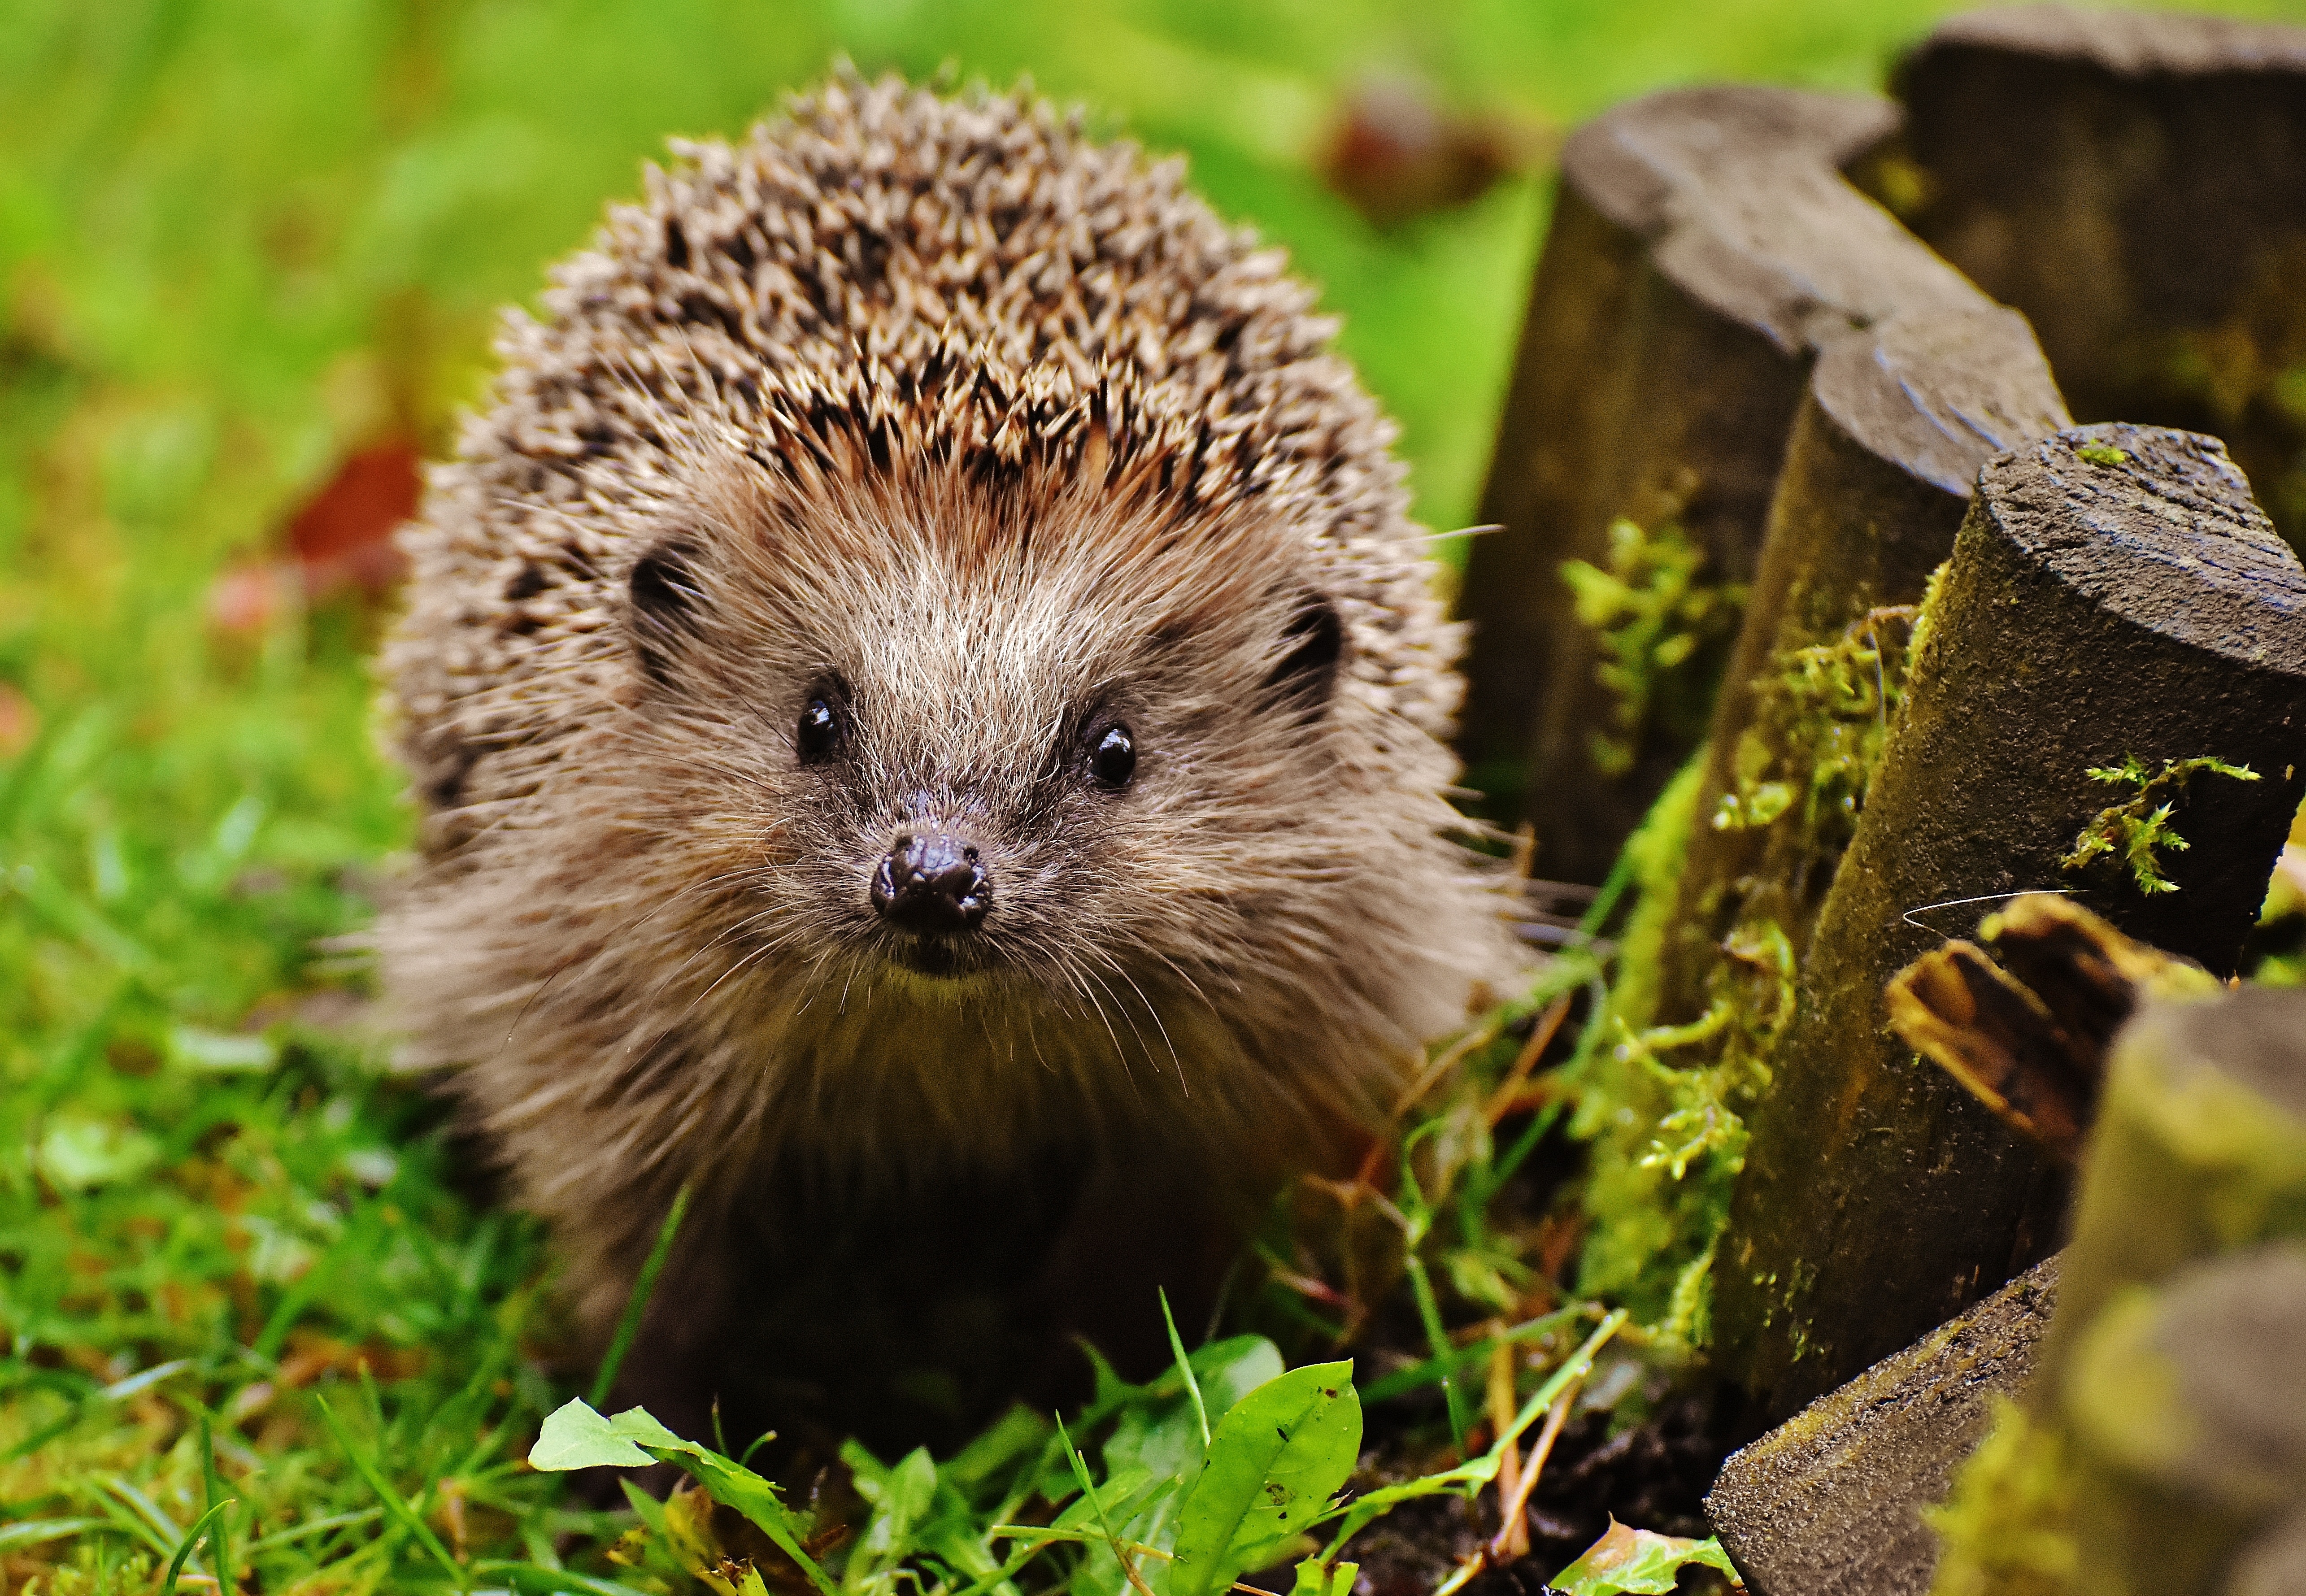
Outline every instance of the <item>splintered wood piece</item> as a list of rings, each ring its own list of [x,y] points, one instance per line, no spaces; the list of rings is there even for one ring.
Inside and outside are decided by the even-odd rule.
[[[2107,1045],[2144,998],[2215,995],[2220,986],[2202,968],[2125,938],[2105,920],[2062,896],[2030,893],[1984,921],[1979,935],[1993,947],[1993,957],[1968,941],[1952,941],[1906,967],[1889,982],[1884,999],[1891,1026],[1910,1047],[1944,1069],[1999,1117],[2065,1167],[2073,1165],[2097,1109]]]
[[[1629,663],[1607,657],[1561,576],[1565,560],[1611,568],[1610,525],[1624,517],[1653,540],[1679,540],[1666,563],[1707,590],[1754,581],[1765,517],[1814,354],[1841,337],[1935,305],[1980,311],[1989,303],[1840,175],[1894,131],[1895,111],[1881,100],[1744,85],[1662,92],[1614,109],[1580,129],[1565,148],[1560,187],[1518,352],[1481,517],[1504,529],[1473,544],[1462,605],[1474,629],[1461,743],[1470,776],[1505,819],[1525,814],[1537,824],[1540,870],[1572,880],[1599,881],[1638,818],[1701,738],[1735,623],[1724,603],[1681,633],[1678,617]],[[1633,687],[1597,680],[1602,665],[1631,670]]]
[[[1973,943],[1956,940],[1911,963],[1890,982],[1885,998],[1891,1024],[1906,1044],[1943,1068],[2007,1124],[2036,1142],[2063,1166],[2075,1164],[2095,1105],[2101,1060],[2079,1045],[2033,993],[2006,974]]]
[[[2110,424],[2065,432],[1990,462],[1926,621],[1904,700],[1853,842],[1823,907],[1770,1094],[1759,1108],[1715,1266],[1716,1356],[1754,1430],[1781,1419],[1988,1292],[2054,1246],[2063,1188],[2060,1174],[1943,1071],[1919,1063],[1888,1025],[1882,994],[1891,976],[1941,940],[1928,917],[1943,907],[2036,888],[2073,889],[2119,930],[2223,972],[2233,967],[2306,785],[2306,574],[2250,499],[2247,485],[2213,439]],[[2172,890],[2147,890],[2133,860],[2067,869],[2078,839],[2171,765],[2208,757],[2256,777],[2203,776],[2159,815],[2153,861]]]
[[[2101,1074],[2104,1052],[2142,1001],[2214,995],[2220,984],[2199,965],[2131,938],[2072,899],[2039,892],[2022,896],[1982,921],[1979,935],[1992,947],[1994,958],[2039,1000],[2062,1028],[2097,1061],[2093,1071]]]

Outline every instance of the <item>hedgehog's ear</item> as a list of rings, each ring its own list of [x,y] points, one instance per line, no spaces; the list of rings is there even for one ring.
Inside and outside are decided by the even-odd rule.
[[[630,638],[644,674],[661,686],[670,683],[673,659],[698,633],[698,612],[705,602],[694,570],[700,552],[696,544],[686,536],[672,536],[652,547],[635,564],[628,577]]]
[[[1267,689],[1311,713],[1325,708],[1332,696],[1345,638],[1343,621],[1334,605],[1324,596],[1310,592],[1301,595],[1297,610],[1285,628],[1282,657],[1264,685]]]

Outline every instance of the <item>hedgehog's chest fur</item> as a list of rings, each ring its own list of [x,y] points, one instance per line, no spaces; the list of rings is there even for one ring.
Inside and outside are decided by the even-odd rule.
[[[698,1249],[757,1191],[803,1165],[897,1184],[952,1168],[1159,1142],[1209,1168],[1271,1172],[1321,1156],[1381,1119],[1422,1043],[1462,1022],[1467,994],[1514,967],[1491,880],[1449,836],[1456,631],[1442,618],[1382,418],[1338,360],[1302,285],[1129,148],[1094,146],[1042,107],[992,98],[957,101],[850,79],[734,146],[697,144],[556,274],[544,320],[508,322],[504,374],[408,532],[412,603],[386,654],[400,747],[428,810],[421,864],[379,928],[387,982],[417,1062],[441,1065],[511,1168],[518,1198],[555,1221],[588,1322],[605,1325],[676,1188],[701,1191]]]

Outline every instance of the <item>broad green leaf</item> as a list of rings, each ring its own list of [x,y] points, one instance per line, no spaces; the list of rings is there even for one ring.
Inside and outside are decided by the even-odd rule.
[[[1350,1596],[1357,1580],[1360,1565],[1348,1562],[1328,1566],[1318,1558],[1305,1559],[1297,1565],[1291,1596]]]
[[[917,1550],[914,1530],[926,1515],[936,1494],[937,1472],[926,1447],[915,1449],[894,1465],[872,1474],[852,1465],[852,1476],[859,1492],[872,1506],[870,1518],[843,1577],[843,1588],[853,1592],[865,1589],[880,1572],[897,1564]],[[863,1451],[854,1447],[843,1448],[844,1459]]]
[[[1552,1578],[1552,1588],[1562,1596],[1660,1596],[1675,1589],[1680,1570],[1694,1564],[1715,1567],[1737,1582],[1738,1574],[1716,1540],[1695,1541],[1631,1528],[1612,1519],[1609,1530],[1572,1564]]]
[[[1349,1361],[1300,1368],[1257,1387],[1233,1405],[1217,1425],[1207,1460],[1181,1508],[1174,1560],[1168,1572],[1169,1596],[1210,1596],[1307,1526],[1346,1481],[1358,1454],[1362,1421]]]
[[[528,1459],[532,1466],[542,1471],[557,1472],[592,1467],[646,1467],[653,1459],[637,1444],[643,1441],[660,1446],[685,1446],[643,1409],[633,1408],[612,1418],[603,1416],[581,1399],[573,1399],[546,1417]]]
[[[807,1525],[784,1507],[770,1481],[717,1453],[677,1437],[640,1407],[605,1419],[580,1399],[574,1399],[547,1417],[530,1455],[531,1465],[543,1471],[603,1466],[645,1466],[652,1459],[673,1464],[693,1476],[714,1499],[737,1511],[758,1527],[806,1573],[819,1591],[832,1596],[837,1588],[800,1547]]]
[[[1003,1418],[937,1468],[940,1480],[953,1485],[973,1501],[992,1486],[1004,1482],[1010,1471],[1038,1455],[1052,1432],[1048,1421],[1021,1405],[1011,1407]]]
[[[1208,1344],[1191,1354],[1189,1361],[1202,1388],[1205,1402],[1212,1414],[1224,1414],[1251,1392],[1282,1376],[1285,1366],[1277,1347],[1263,1336],[1243,1336]]]

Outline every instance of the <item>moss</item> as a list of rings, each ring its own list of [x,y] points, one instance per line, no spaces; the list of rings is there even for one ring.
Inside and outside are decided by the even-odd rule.
[[[1717,830],[1749,830],[1789,823],[1791,838],[1773,841],[1773,853],[1799,873],[1807,864],[1836,861],[1853,835],[1874,772],[1878,766],[1915,647],[1920,609],[1909,605],[1870,610],[1830,642],[1784,651],[1733,755],[1734,785],[1721,797],[1709,822]]]
[[[1592,1227],[1580,1263],[1579,1290],[1624,1302],[1647,1319],[1664,1319],[1696,1345],[1704,1342],[1709,1299],[1706,1275],[1715,1238],[1722,1226],[1747,1144],[1746,1118],[1768,1086],[1770,1058],[1794,1010],[1796,965],[1786,934],[1772,922],[1759,919],[1740,925],[1724,943],[1725,956],[1709,974],[1709,1008],[1688,1025],[1634,1028],[1617,1017],[1591,1064],[1571,1132],[1593,1142],[1584,1205]]]
[[[1625,859],[1632,870],[1636,902],[1618,943],[1617,977],[1610,989],[1606,1020],[1636,1029],[1649,1025],[1658,1003],[1658,977],[1666,935],[1671,923],[1704,777],[1703,750],[1670,781],[1625,847]]]
[[[1615,698],[1610,729],[1592,733],[1588,753],[1594,769],[1605,776],[1620,776],[1632,770],[1659,703],[1704,698],[1720,650],[1734,635],[1747,594],[1743,585],[1703,582],[1705,554],[1676,525],[1665,523],[1651,533],[1622,516],[1610,525],[1607,570],[1580,559],[1564,562],[1561,576],[1572,589],[1577,619],[1594,632],[1599,657],[1595,678]]]
[[[1579,1289],[1627,1302],[1638,1313],[1702,1345],[1709,1325],[1711,1255],[1745,1157],[1746,1119],[1768,1087],[1772,1056],[1794,1014],[1798,966],[1811,914],[1851,837],[1885,744],[1926,610],[1939,584],[1934,575],[1923,605],[1872,610],[1829,641],[1784,651],[1732,755],[1734,783],[1704,822],[1718,830],[1772,830],[1765,860],[1742,890],[1743,908],[1704,973],[1704,1011],[1688,1024],[1657,1026],[1659,962],[1676,906],[1680,861],[1697,791],[1678,783],[1652,821],[1673,815],[1671,872],[1644,868],[1642,898],[1620,954],[1620,972],[1587,1070],[1572,1131],[1593,1144],[1585,1208],[1592,1227],[1580,1261]]]
[[[2127,800],[2099,812],[2077,836],[2073,848],[2059,863],[2067,871],[2083,871],[2101,858],[2126,864],[2139,892],[2149,896],[2180,890],[2161,868],[2160,851],[2185,851],[2191,845],[2175,830],[2171,819],[2195,774],[2214,774],[2252,782],[2260,779],[2248,765],[2235,765],[2209,756],[2165,761],[2161,771],[2152,775],[2134,755],[2127,755],[2119,766],[2088,768],[2088,776],[2105,784],[2132,786],[2136,790]]]
[[[2073,1489],[2061,1435],[2037,1424],[2008,1399],[1996,1397],[1992,1431],[1956,1475],[1950,1497],[1943,1506],[1924,1509],[1923,1519],[1940,1539],[1940,1554],[1932,1596],[2079,1596],[2079,1546],[2072,1524]]]
[[[1657,959],[1675,906],[1674,892],[1648,883],[1623,953],[1619,977],[1572,1131],[1593,1142],[1585,1209],[1593,1226],[1580,1263],[1579,1289],[1619,1299],[1702,1344],[1707,1330],[1710,1259],[1746,1154],[1746,1119],[1768,1087],[1772,1056],[1794,1014],[1800,950],[1815,900],[1849,841],[1903,687],[1916,607],[1871,610],[1830,642],[1785,651],[1733,755],[1735,784],[1705,820],[1717,830],[1772,828],[1768,855],[1755,880],[1774,886],[1744,892],[1744,907],[1704,974],[1704,1011],[1689,1024],[1657,1026]]]
[[[1627,849],[1641,894],[1618,955],[1620,973],[1578,1065],[1572,1135],[1591,1144],[1584,1208],[1590,1228],[1580,1262],[1579,1290],[1620,1301],[1669,1337],[1695,1346],[1704,1342],[1710,1301],[1708,1276],[1712,1242],[1724,1219],[1746,1141],[1744,1117],[1767,1082],[1767,1059],[1792,1011],[1794,960],[1783,930],[1765,919],[1738,926],[1709,982],[1709,1007],[1697,1020],[1681,1026],[1654,1026],[1659,960],[1695,815],[1703,765],[1695,760],[1670,785]]]

